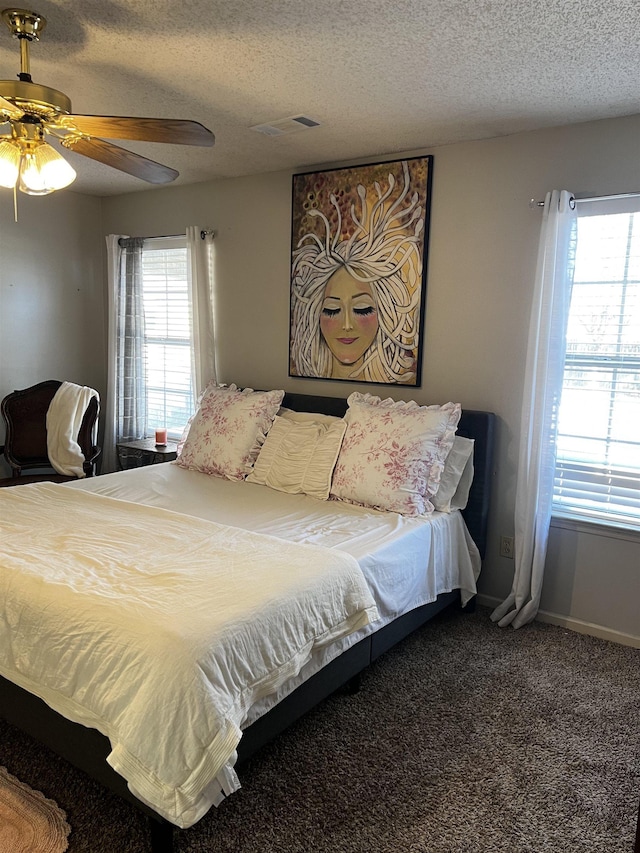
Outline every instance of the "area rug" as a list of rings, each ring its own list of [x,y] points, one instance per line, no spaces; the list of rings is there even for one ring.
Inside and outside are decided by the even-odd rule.
[[[41,792],[35,791],[11,775],[4,767],[0,767],[0,851],[15,853],[62,853],[68,849],[68,837],[70,830],[64,811],[52,800],[46,798]]]

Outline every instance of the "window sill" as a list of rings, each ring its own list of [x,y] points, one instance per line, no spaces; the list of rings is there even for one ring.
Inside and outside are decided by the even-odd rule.
[[[609,524],[599,520],[588,520],[583,518],[555,515],[554,513],[551,520],[551,526],[557,528],[571,530],[581,533],[609,538],[629,541],[640,545],[640,530],[632,527],[627,527],[619,523],[613,523]]]

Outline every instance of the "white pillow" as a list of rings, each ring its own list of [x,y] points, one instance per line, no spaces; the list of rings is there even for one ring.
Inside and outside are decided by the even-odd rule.
[[[309,421],[300,423],[290,419],[276,416],[274,423],[263,445],[252,472],[247,477],[248,481],[268,486],[274,489],[292,494],[306,494],[321,500],[328,500],[332,474],[346,428],[346,422],[338,417],[331,423],[326,424]]]
[[[471,456],[468,461],[451,503],[451,509],[454,510],[458,509],[461,510],[465,509],[468,503],[472,483],[474,475],[473,456]]]
[[[455,435],[453,446],[446,459],[438,490],[431,499],[435,509],[444,512],[450,512],[455,509],[464,509],[467,503],[471,484],[473,477],[473,458],[474,440]]]
[[[452,447],[461,412],[460,404],[448,403],[443,406],[420,406],[414,402],[396,402],[354,392],[348,399],[349,408],[345,416],[347,428],[333,476],[331,496],[337,499],[412,516],[432,512],[433,508],[430,498],[437,491],[445,461]]]
[[[204,392],[177,460],[178,464],[183,467],[233,480],[243,480],[251,470],[284,396],[284,391],[258,392],[248,388],[239,391],[235,385],[225,386],[210,385]]]

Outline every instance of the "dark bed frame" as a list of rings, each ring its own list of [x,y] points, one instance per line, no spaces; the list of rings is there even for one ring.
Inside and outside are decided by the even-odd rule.
[[[43,701],[7,680],[0,678],[0,716],[45,745],[112,791],[134,804],[149,816],[153,853],[172,853],[175,827],[137,799],[129,790],[124,779],[107,764],[106,759],[111,750],[109,740],[96,730],[71,722],[52,710]],[[437,600],[407,613],[355,644],[300,686],[271,710],[245,730],[238,748],[238,764],[243,762],[333,692],[356,679],[371,662],[450,605],[460,600],[456,590],[439,596]],[[474,478],[467,506],[463,513],[467,527],[481,554],[485,555],[490,494],[493,471],[493,451],[496,415],[488,412],[464,410],[456,434],[474,439]],[[342,416],[348,407],[345,399],[286,393],[283,405],[297,411],[314,412]]]

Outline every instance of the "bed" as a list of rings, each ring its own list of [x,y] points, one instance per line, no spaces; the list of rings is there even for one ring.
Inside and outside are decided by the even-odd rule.
[[[50,524],[61,526],[64,515],[76,518],[78,530],[65,533],[64,557],[30,552],[24,557],[31,580],[30,600],[45,602],[31,608],[39,614],[54,606],[37,575],[60,576],[60,596],[69,595],[65,561],[88,535],[101,542],[100,566],[117,543],[121,550],[110,557],[120,572],[106,597],[118,595],[117,641],[123,649],[152,640],[177,663],[169,676],[159,668],[155,680],[135,681],[141,662],[126,651],[93,670],[106,630],[102,625],[99,639],[83,637],[84,623],[75,624],[77,605],[55,635],[42,634],[41,644],[56,647],[75,638],[54,668],[61,671],[71,656],[74,668],[68,679],[76,684],[82,676],[82,708],[75,692],[69,702],[47,683],[37,683],[6,661],[36,656],[34,638],[25,633],[23,648],[10,630],[11,614],[4,613],[3,677],[0,694],[0,714],[149,814],[155,853],[172,850],[173,825],[188,826],[237,787],[236,767],[330,693],[350,682],[375,658],[450,604],[471,605],[486,541],[495,417],[489,412],[462,411],[455,435],[473,440],[473,479],[464,511],[436,512],[427,520],[340,501],[328,501],[276,491],[260,483],[214,477],[170,463],[101,477],[70,485],[17,489],[10,512],[34,513],[41,498],[57,505]],[[180,581],[178,592],[172,567],[186,541],[197,584],[216,583],[199,557],[213,544],[231,552],[240,585],[248,583],[242,558],[249,552],[268,568],[269,583],[281,584],[256,595],[250,619],[243,617],[230,629],[226,621],[217,635],[225,653],[206,662],[206,684],[216,683],[221,671],[237,686],[243,667],[251,669],[251,688],[239,687],[240,710],[224,718],[226,734],[199,761],[199,779],[223,741],[226,760],[186,806],[174,791],[164,800],[137,767],[140,756],[129,751],[125,737],[116,736],[92,704],[93,699],[114,706],[118,721],[123,715],[109,692],[104,690],[106,667],[120,667],[136,687],[126,704],[139,705],[138,719],[127,720],[127,730],[137,727],[153,747],[163,740],[152,728],[177,725],[196,734],[181,747],[190,754],[196,749],[193,740],[215,740],[210,731],[196,729],[207,713],[197,704],[153,701],[169,677],[183,692],[181,646],[171,644],[188,633],[197,645],[202,639],[195,627],[209,618],[199,605],[204,588]],[[289,633],[300,604],[294,595],[281,618],[279,612],[297,575],[289,568],[298,564],[313,572],[314,593],[326,589],[335,612],[316,605],[308,636],[293,634],[295,656],[274,641],[277,664],[255,675],[256,660],[232,660],[228,650],[251,643],[264,634],[261,616],[276,601],[283,633]],[[144,606],[128,599],[131,572],[121,570],[129,558],[138,584],[141,566],[154,583],[152,627],[141,630],[129,615]],[[341,418],[348,408],[345,399],[287,394],[281,402],[286,409]],[[172,614],[172,601],[179,591],[189,612],[188,629]],[[144,724],[145,706],[180,705],[163,717]],[[100,514],[108,517],[112,532],[101,532]],[[346,589],[337,596],[332,585],[339,577]],[[157,550],[146,547],[150,538],[156,540]],[[173,756],[159,758],[170,766]],[[279,574],[279,560],[288,570]],[[75,575],[72,587],[82,585]]]

